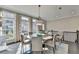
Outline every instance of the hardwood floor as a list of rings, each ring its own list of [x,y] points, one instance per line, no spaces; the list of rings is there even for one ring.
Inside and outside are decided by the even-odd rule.
[[[70,42],[64,41],[63,43],[64,43],[68,44],[68,54],[79,54],[79,43]],[[53,50],[50,49],[51,52]],[[50,54],[52,52],[48,53]]]
[[[68,42],[63,42],[67,44],[68,44],[68,54],[79,54],[79,44],[78,43]]]
[[[65,42],[67,41],[63,42],[64,43],[68,44],[68,54],[79,54],[79,44],[70,42]],[[0,54],[15,54],[16,50],[18,45],[14,44],[10,47],[13,49],[13,50],[9,52],[8,51],[4,52],[0,52]],[[53,52],[52,48],[49,47],[49,51],[46,51],[45,54],[53,54]],[[35,53],[38,54],[42,54],[39,52]]]

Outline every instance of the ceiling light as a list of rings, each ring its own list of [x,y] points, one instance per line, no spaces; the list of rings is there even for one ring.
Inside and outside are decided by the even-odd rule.
[[[73,14],[74,14],[74,11],[70,12]]]
[[[40,7],[42,6],[38,5],[38,10],[39,8],[38,13],[38,18],[37,25],[38,25],[42,24],[42,20],[40,16]]]
[[[57,15],[56,17],[58,17]]]
[[[33,22],[36,22],[36,19],[33,19]]]

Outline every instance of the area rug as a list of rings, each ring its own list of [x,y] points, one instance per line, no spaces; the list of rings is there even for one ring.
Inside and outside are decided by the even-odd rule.
[[[58,43],[57,41],[56,46],[57,44],[55,54],[68,54],[68,44],[62,43]]]

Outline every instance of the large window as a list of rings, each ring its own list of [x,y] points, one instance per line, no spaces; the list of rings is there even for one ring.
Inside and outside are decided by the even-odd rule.
[[[37,28],[37,19],[33,19],[32,22],[32,30],[33,34],[37,32],[38,31]]]
[[[28,25],[29,27],[28,22],[28,17],[26,17],[22,16],[21,18],[21,22],[20,27],[21,25],[20,30],[21,28],[21,33],[26,34],[24,35],[28,35]]]
[[[2,20],[0,20],[0,36],[2,36]]]
[[[16,41],[16,15],[13,13],[11,13],[7,11],[2,11],[1,17],[3,18],[1,18],[2,22],[2,36],[3,34],[6,38],[7,43],[13,42]]]

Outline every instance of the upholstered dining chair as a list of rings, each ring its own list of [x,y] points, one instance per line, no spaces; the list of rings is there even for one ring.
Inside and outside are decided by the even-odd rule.
[[[32,53],[39,54],[43,52],[42,45],[42,38],[40,37],[34,37],[31,39],[32,45]]]
[[[53,35],[53,39],[52,37],[53,40],[52,41],[50,40],[45,43],[45,45],[50,46],[48,47],[53,48],[53,53],[55,53],[56,47],[56,35]]]
[[[19,43],[19,44],[16,54],[22,54],[22,43]]]
[[[58,32],[58,34],[56,34],[56,41],[62,42],[63,40],[63,32]]]
[[[20,44],[21,48],[20,49],[22,54],[26,54],[31,53],[31,40],[30,39],[32,38],[26,39],[25,40],[24,35],[21,35],[21,43]]]

